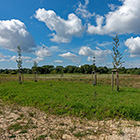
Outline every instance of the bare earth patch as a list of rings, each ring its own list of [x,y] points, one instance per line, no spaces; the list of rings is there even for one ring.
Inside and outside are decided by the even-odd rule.
[[[53,139],[60,140],[105,140],[140,140],[140,122],[131,121],[119,120],[113,120],[95,121],[91,121],[84,119],[77,118],[71,117],[65,116],[67,117],[60,117],[52,115],[49,115],[38,109],[30,107],[22,107],[18,105],[15,104],[11,105],[5,105],[1,100],[0,103],[0,140],[10,140],[14,139],[19,140],[24,140],[28,139],[29,140],[49,140]]]

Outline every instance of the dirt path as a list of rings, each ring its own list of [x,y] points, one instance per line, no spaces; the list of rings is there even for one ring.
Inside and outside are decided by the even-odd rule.
[[[140,122],[128,121],[121,120],[117,121],[113,120],[105,121],[89,121],[85,119],[81,119],[69,117],[60,117],[52,115],[45,114],[44,112],[40,111],[37,109],[29,107],[21,107],[17,105],[5,105],[1,100],[0,103],[0,140],[27,140],[49,140],[53,139],[60,140],[105,140],[140,140]]]

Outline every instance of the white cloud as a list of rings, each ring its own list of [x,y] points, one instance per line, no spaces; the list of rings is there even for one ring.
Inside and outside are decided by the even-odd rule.
[[[101,47],[104,47],[109,46],[113,43],[112,42],[108,42],[98,43],[97,41],[97,45]]]
[[[87,59],[87,61],[93,61],[93,57],[90,57],[90,55]]]
[[[9,60],[2,58],[0,58],[0,62],[9,62]]]
[[[8,55],[3,55],[1,52],[0,55],[0,62],[10,62],[8,61],[10,60],[5,58],[10,58],[10,56]]]
[[[6,49],[13,51],[17,51],[17,46],[19,45],[21,48],[22,52],[32,52],[32,48],[36,47],[35,42],[33,38],[29,32],[28,32],[24,23],[18,20],[13,19],[11,20],[0,20],[0,46]]]
[[[85,28],[82,24],[81,19],[79,19],[76,15],[72,13],[68,15],[68,19],[66,20],[62,19],[59,15],[58,17],[55,12],[51,10],[48,10],[48,11],[43,8],[42,9],[38,9],[36,12],[35,17],[36,18],[40,21],[44,22],[48,28],[52,31],[54,31],[57,33],[53,33],[50,35],[54,37],[50,39],[52,40],[51,41],[59,43],[69,43],[71,40],[73,36],[81,36],[85,29]]]
[[[140,56],[140,37],[137,37],[135,38],[132,37],[130,38],[125,41],[125,45],[129,48],[129,52],[131,53],[130,57],[135,57]]]
[[[139,29],[140,21],[140,4],[140,0],[123,0],[122,3],[124,3],[120,6],[114,11],[112,11],[105,15],[105,17],[99,16],[99,18],[97,15],[96,20],[97,26],[96,26],[89,24],[88,25],[88,33],[93,34],[101,34],[99,35],[108,34],[116,34],[133,33],[140,33],[140,27]],[[104,19],[105,18],[105,22],[104,22],[103,18]]]
[[[36,61],[38,64],[39,61],[43,61],[45,59],[38,57],[35,58],[31,60],[34,61]]]
[[[90,56],[94,56],[94,51],[90,49],[92,48],[84,46],[80,48],[79,55]]]
[[[55,52],[59,50],[58,47],[59,46],[51,46],[49,49],[49,50],[54,52],[55,50]]]
[[[40,57],[41,58],[45,57],[49,57],[53,55],[51,53],[48,48],[48,46],[47,48],[44,44],[40,49],[39,47],[39,50],[35,52],[36,56]]]
[[[90,13],[87,9],[88,3],[89,5],[89,0],[85,0],[85,4],[83,6],[80,1],[78,7],[79,8],[77,8],[75,12],[76,12],[76,14],[80,15],[84,18],[86,18],[84,19],[90,18],[96,15],[94,14],[96,13]]]
[[[63,63],[63,61],[61,60],[54,60],[55,63]]]
[[[79,52],[79,56],[80,55],[88,56],[87,61],[92,61],[93,60],[93,56],[95,56],[95,59],[97,63],[105,62],[108,58],[108,54],[109,55],[112,53],[111,50],[101,50],[100,48],[96,47],[96,50],[93,50],[89,47],[84,46],[82,47],[81,48]]]
[[[33,63],[35,61],[31,60],[27,60],[24,62],[29,63]]]
[[[66,53],[60,54],[58,55],[62,57],[63,57],[63,58],[71,60],[72,62],[79,63],[80,61],[77,55],[75,54],[73,54],[69,52]]]
[[[13,56],[9,58],[11,59],[9,60],[14,61],[18,60],[18,56]],[[23,60],[27,60],[32,58],[31,57],[25,56],[21,56],[22,61]]]
[[[118,8],[118,6],[113,4],[108,4],[108,6],[112,11]]]

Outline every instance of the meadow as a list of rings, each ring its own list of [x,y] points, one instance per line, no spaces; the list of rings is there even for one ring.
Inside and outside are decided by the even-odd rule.
[[[24,75],[24,83],[19,85],[18,80],[18,75],[0,75],[0,98],[5,102],[15,103],[24,106],[30,106],[38,108],[50,114],[65,116],[73,116],[95,120],[111,119],[118,118],[129,119],[133,120],[140,121],[140,91],[139,87],[140,87],[139,77],[134,75],[120,75],[120,90],[121,91],[117,92],[114,86],[114,92],[112,92],[111,87],[111,75],[98,75],[98,85],[94,87],[91,83],[91,75],[80,74],[76,74],[56,75],[51,74],[47,75],[38,75],[38,82],[34,82],[34,75]]]

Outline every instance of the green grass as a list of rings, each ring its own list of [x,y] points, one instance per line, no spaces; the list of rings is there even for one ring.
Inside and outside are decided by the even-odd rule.
[[[59,115],[70,115],[80,117],[85,117],[89,119],[95,119],[116,118],[122,118],[129,119],[140,120],[140,89],[135,88],[130,88],[122,87],[119,92],[111,92],[111,86],[100,85],[96,86],[91,86],[90,84],[74,82],[62,81],[40,81],[36,83],[30,81],[23,84],[19,84],[18,82],[7,82],[0,85],[0,98],[4,101],[9,101],[13,103],[17,103],[24,106],[30,106],[37,107],[49,113]],[[94,95],[96,91],[96,96]]]

